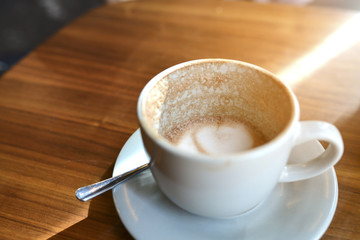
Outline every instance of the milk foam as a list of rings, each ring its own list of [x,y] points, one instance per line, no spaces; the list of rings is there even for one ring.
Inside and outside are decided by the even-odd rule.
[[[209,154],[226,154],[235,153],[249,149],[250,149],[264,143],[265,139],[251,128],[244,124],[239,122],[235,122],[218,124],[197,125],[192,127],[186,128],[178,138],[175,145],[184,150],[191,152],[195,152]]]

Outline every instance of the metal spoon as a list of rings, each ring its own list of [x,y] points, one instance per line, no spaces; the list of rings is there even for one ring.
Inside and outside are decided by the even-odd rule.
[[[126,172],[117,176],[111,178],[86,186],[80,188],[76,190],[76,196],[79,200],[83,201],[87,201],[111,189],[112,189],[124,181],[135,175],[140,173],[145,170],[149,168],[149,164],[144,164],[132,170]]]
[[[124,146],[120,153],[117,161],[115,167],[118,171],[115,172],[119,175],[81,188],[77,189],[75,194],[78,199],[82,201],[87,201],[115,187],[129,178],[138,174],[142,172],[150,167],[150,158],[145,151],[141,138],[140,130],[138,129],[128,140]]]

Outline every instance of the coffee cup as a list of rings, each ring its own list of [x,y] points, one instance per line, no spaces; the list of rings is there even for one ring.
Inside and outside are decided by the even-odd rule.
[[[191,213],[211,218],[227,218],[241,215],[253,209],[266,199],[279,182],[290,182],[303,180],[322,174],[338,162],[343,152],[343,143],[340,133],[332,124],[321,121],[299,121],[299,104],[293,92],[273,74],[257,66],[240,61],[221,59],[201,59],[182,63],[164,70],[149,81],[139,96],[137,112],[144,146],[151,159],[151,171],[160,190],[175,204]],[[319,156],[306,162],[294,163],[289,158],[292,149],[296,146],[312,140],[321,140],[328,143],[326,150]]]

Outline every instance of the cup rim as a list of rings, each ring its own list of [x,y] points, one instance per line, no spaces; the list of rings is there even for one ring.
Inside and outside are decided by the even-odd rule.
[[[245,157],[249,157],[261,153],[267,153],[283,142],[282,141],[292,132],[290,130],[294,128],[299,119],[300,112],[298,100],[289,86],[273,73],[263,68],[253,64],[237,60],[218,58],[208,58],[204,59],[199,59],[183,62],[170,67],[157,74],[147,83],[140,93],[137,104],[137,116],[140,126],[152,140],[166,150],[183,156],[187,159],[202,161],[210,161],[215,158],[217,162],[221,162],[221,160],[237,159]],[[210,155],[198,153],[187,152],[182,149],[180,149],[169,142],[163,137],[156,133],[154,129],[146,122],[142,110],[145,105],[145,101],[146,97],[155,84],[169,74],[179,69],[192,65],[203,63],[208,63],[211,62],[233,63],[257,70],[267,75],[284,87],[291,100],[291,105],[292,111],[290,119],[283,130],[272,139],[264,144],[253,148],[234,153]]]

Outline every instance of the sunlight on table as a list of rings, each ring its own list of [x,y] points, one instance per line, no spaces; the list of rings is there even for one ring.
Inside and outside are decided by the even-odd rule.
[[[355,46],[356,44],[360,42],[360,33],[359,29],[360,23],[360,14],[358,14],[347,21],[328,37],[320,44],[311,51],[300,58],[284,70],[277,74],[280,78],[289,85],[292,89],[301,88],[300,84],[304,83],[308,80],[310,80],[310,76],[315,76],[314,74],[336,57]],[[339,97],[336,104],[342,107],[330,106],[325,102],[318,102],[318,108],[321,109],[325,106],[328,108],[336,108],[336,114],[330,115],[322,115],[328,122],[335,123],[339,121],[345,121],[353,116],[359,110],[360,104],[360,95],[353,91],[347,91],[344,95]],[[334,82],[338,82],[338,88],[345,89],[344,84],[340,84],[344,79],[339,80],[340,74],[343,76],[348,69],[344,68],[340,70],[345,72],[333,76]],[[354,82],[352,89],[354,90],[360,87],[360,82]],[[324,84],[324,82],[319,78],[319,84]],[[323,88],[322,91],[329,91],[329,88]],[[327,67],[331,67],[330,63]],[[323,78],[327,78],[325,74]]]
[[[360,33],[359,29],[360,23],[360,14],[357,14],[346,22],[342,26],[329,36],[326,40],[316,47],[309,53],[305,55],[296,61],[282,72],[278,73],[278,76],[284,81],[292,87],[294,87],[299,83],[318,69],[323,66],[334,58],[354,45],[360,41]]]

